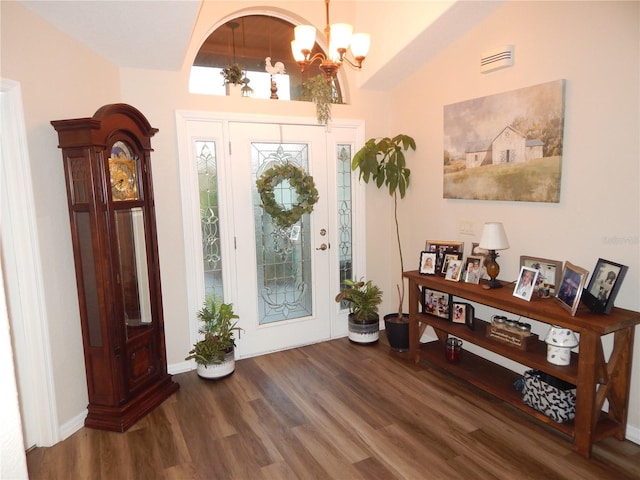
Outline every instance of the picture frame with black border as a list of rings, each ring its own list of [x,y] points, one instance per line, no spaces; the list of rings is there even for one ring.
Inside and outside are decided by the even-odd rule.
[[[614,306],[614,302],[623,280],[629,267],[612,261],[599,258],[594,269],[588,285],[583,292],[582,301],[592,312],[597,313],[609,314]]]
[[[463,280],[467,283],[478,284],[483,274],[483,267],[484,257],[477,255],[479,256],[469,255],[465,261],[464,274]]]
[[[450,311],[452,299],[451,295],[447,293],[425,287],[422,287],[422,301],[423,313],[449,321],[450,319]]]
[[[530,267],[522,266],[520,272],[516,285],[513,292],[513,295],[524,300],[530,301],[537,284],[537,279],[539,275],[539,270]]]
[[[434,275],[435,273],[436,253],[424,251],[422,251],[420,257],[419,269],[419,273],[425,275]]]
[[[473,331],[475,327],[474,321],[475,315],[474,308],[470,303],[452,301],[450,311],[450,322],[458,324],[464,324]]]
[[[579,266],[574,265],[568,261],[565,261],[560,285],[555,297],[562,307],[571,313],[572,316],[575,316],[589,271]]]
[[[520,258],[520,266],[534,268],[540,272],[537,280],[538,294],[543,297],[555,296],[556,291],[560,284],[563,268],[562,262],[544,258],[522,255]]]
[[[464,242],[454,241],[449,241],[427,240],[425,246],[425,251],[432,253],[436,253],[436,261],[435,270],[438,275],[444,276],[443,267],[445,254],[451,254],[456,253],[461,255],[460,259],[464,252]]]

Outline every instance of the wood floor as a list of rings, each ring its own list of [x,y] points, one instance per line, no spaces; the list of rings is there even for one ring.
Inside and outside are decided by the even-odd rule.
[[[200,380],[194,372],[174,376],[182,388],[124,434],[84,429],[51,448],[37,448],[27,454],[30,479],[448,479],[640,479],[640,445],[609,439],[596,443],[591,461],[572,452],[568,439],[495,398],[427,366],[414,366],[390,351],[384,338],[375,346],[359,346],[341,339],[237,362],[235,374],[221,381]]]

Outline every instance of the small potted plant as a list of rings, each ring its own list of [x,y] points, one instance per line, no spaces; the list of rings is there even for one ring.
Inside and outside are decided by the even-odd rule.
[[[379,338],[379,319],[378,308],[382,300],[382,291],[370,281],[345,279],[343,288],[335,298],[336,302],[347,301],[349,308],[349,331],[348,336],[351,341],[357,343],[368,344],[377,342]]]
[[[203,338],[193,346],[185,360],[195,360],[197,365],[197,374],[203,378],[219,378],[231,374],[235,369],[234,351],[235,345],[234,331],[241,331],[234,320],[240,318],[234,313],[232,304],[223,303],[214,295],[209,295],[205,300],[203,307],[198,313],[198,317],[202,324],[199,333]]]
[[[238,95],[242,96],[242,90],[244,75],[242,69],[239,64],[233,63],[222,69],[222,71],[220,72],[224,79],[224,85],[226,88],[226,94],[231,96],[231,92],[238,92]]]
[[[409,336],[408,319],[403,313],[403,306],[405,293],[403,273],[404,269],[403,255],[400,238],[400,232],[398,218],[398,196],[403,199],[410,182],[410,169],[406,167],[405,153],[410,149],[415,151],[416,144],[413,138],[405,134],[398,134],[392,138],[386,137],[380,139],[370,138],[365,144],[354,156],[352,160],[352,170],[359,169],[359,177],[367,184],[371,179],[378,188],[386,187],[394,202],[394,215],[397,244],[400,262],[400,281],[397,285],[398,297],[398,312],[384,316],[386,332],[391,348],[401,351],[408,349]]]

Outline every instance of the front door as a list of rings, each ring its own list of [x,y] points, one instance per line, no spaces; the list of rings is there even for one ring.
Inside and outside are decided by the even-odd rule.
[[[364,192],[354,180],[358,177],[350,170],[351,159],[362,139],[362,123],[333,122],[330,130],[314,123],[291,124],[274,117],[271,123],[255,123],[248,117],[231,119],[208,113],[178,112],[177,119],[181,156],[181,177],[187,249],[187,280],[192,338],[195,343],[198,328],[196,315],[205,293],[215,292],[233,305],[243,332],[237,338],[237,357],[247,357],[347,335],[347,309],[334,301],[343,279],[364,276]],[[294,165],[312,177],[318,192],[318,200],[311,212],[289,225],[281,226],[264,210],[255,182],[276,165]],[[284,213],[299,203],[299,195],[286,178],[273,187],[274,200]]]
[[[328,339],[331,335],[331,315],[334,308],[329,274],[331,245],[329,232],[327,170],[327,149],[324,127],[313,126],[240,123],[231,123],[230,128],[232,174],[234,179],[233,206],[236,229],[237,278],[240,296],[237,310],[243,330],[238,346],[241,356],[248,356]],[[312,176],[318,192],[318,199],[311,214],[305,214],[293,225],[279,225],[270,214],[265,212],[255,182],[276,165],[292,165]],[[286,178],[273,187],[274,197],[284,214],[301,200],[294,187]]]

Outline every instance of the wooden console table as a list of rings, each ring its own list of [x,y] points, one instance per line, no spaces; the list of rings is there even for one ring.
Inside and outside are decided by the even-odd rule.
[[[508,285],[503,288],[487,290],[480,285],[449,281],[441,277],[419,274],[416,270],[403,273],[409,283],[409,295],[410,339],[409,356],[417,362],[423,359],[444,369],[494,395],[573,438],[573,449],[589,459],[593,443],[610,435],[624,441],[627,418],[635,325],[640,324],[640,313],[615,307],[609,315],[594,314],[582,306],[574,318],[552,298],[544,299],[535,297],[529,302],[513,296],[513,285]],[[558,366],[546,361],[546,344],[540,339],[530,350],[524,351],[486,337],[488,322],[475,319],[475,330],[423,313],[421,287],[446,292],[462,300],[473,302],[551,325],[558,325],[572,330],[580,335],[579,353],[572,353],[570,365]],[[557,423],[522,402],[521,394],[512,385],[521,375],[465,350],[458,364],[446,362],[444,343],[449,335],[459,338],[531,368],[537,369],[576,385],[576,416],[572,422]],[[602,344],[602,336],[613,333],[614,346],[608,362],[605,357]],[[427,326],[433,327],[439,340],[421,344],[420,339]],[[609,412],[601,410],[606,399],[609,404]]]

